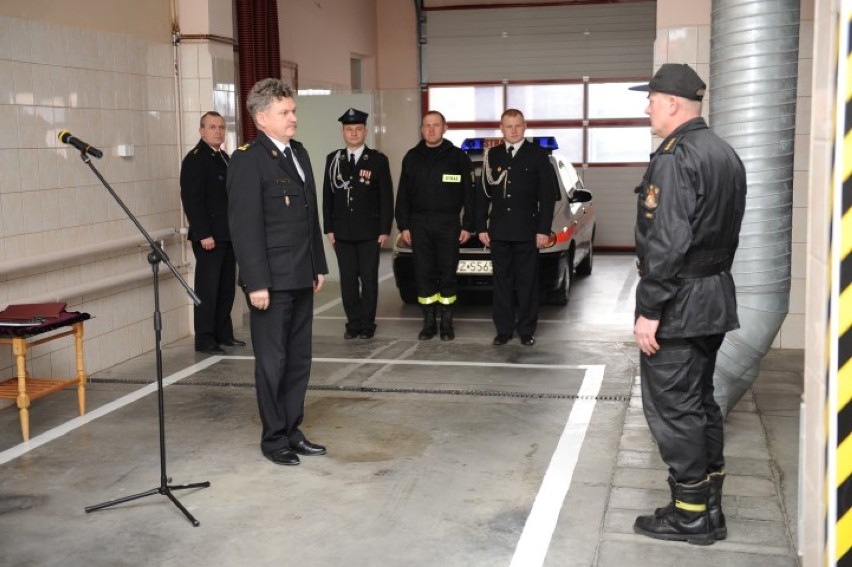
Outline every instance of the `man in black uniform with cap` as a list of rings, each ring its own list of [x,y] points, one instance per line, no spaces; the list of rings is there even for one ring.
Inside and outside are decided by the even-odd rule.
[[[372,338],[376,328],[375,320],[378,296],[378,273],[380,248],[388,239],[393,219],[393,190],[388,159],[383,153],[365,146],[367,113],[350,107],[338,120],[342,125],[342,134],[346,146],[327,155],[323,189],[323,205],[324,231],[335,250],[340,271],[341,295],[347,319],[344,339]]]
[[[440,335],[442,340],[454,340],[452,305],[456,302],[457,284],[456,272],[459,258],[459,245],[470,239],[472,228],[473,189],[473,172],[471,160],[465,153],[443,137],[447,129],[446,119],[439,111],[429,111],[422,117],[421,128],[422,140],[406,154],[403,160],[396,205],[396,221],[404,242],[412,246],[418,292],[418,302],[422,305],[424,319],[422,328],[418,336],[419,340],[430,340],[437,332],[436,305],[441,304],[441,318]]]
[[[297,128],[296,107],[292,90],[279,79],[268,78],[257,82],[248,93],[246,105],[259,130],[257,137],[234,152],[228,171],[229,221],[241,278],[250,308],[251,337],[255,355],[255,379],[262,429],[261,451],[268,460],[281,465],[299,465],[299,456],[325,455],[326,447],[309,442],[300,428],[304,415],[304,403],[312,362],[313,295],[322,287],[327,269],[317,207],[317,196],[308,152],[294,138]]]
[[[664,139],[652,156],[638,193],[636,244],[640,277],[637,287],[634,335],[641,351],[640,364],[643,409],[650,429],[669,470],[670,503],[653,514],[636,518],[634,531],[656,539],[675,540],[704,545],[726,537],[727,530],[721,506],[722,486],[725,476],[723,416],[715,400],[713,380],[716,356],[727,331],[739,328],[734,281],[730,273],[745,208],[747,174],[735,150],[709,130],[701,114],[701,101],[707,87],[693,69],[683,64],[664,64],[648,83],[630,89],[649,92],[646,113],[650,118],[652,133]]]
[[[225,136],[225,120],[218,112],[210,111],[201,116],[199,132],[202,138],[183,160],[180,177],[181,198],[189,224],[188,238],[191,242],[196,261],[195,278],[195,289],[202,303],[194,307],[195,350],[209,354],[226,354],[219,345],[234,346],[245,346],[245,342],[234,339],[231,312],[235,295],[236,263],[228,226],[226,181],[228,157],[221,149]]]
[[[537,145],[525,142],[524,136],[526,125],[523,114],[518,109],[507,109],[502,113],[500,126],[505,142],[485,152],[482,176],[482,188],[477,194],[476,227],[481,243],[491,248],[494,278],[493,305],[493,319],[497,333],[492,343],[497,346],[507,344],[516,329],[522,345],[533,346],[537,323],[539,302],[539,260],[538,249],[545,247],[549,239],[557,191],[556,178],[545,150]]]

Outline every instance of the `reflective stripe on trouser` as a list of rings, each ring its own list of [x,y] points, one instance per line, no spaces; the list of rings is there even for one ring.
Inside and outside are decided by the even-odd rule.
[[[643,409],[650,429],[658,445],[662,459],[668,465],[671,476],[679,483],[693,483],[705,479],[708,473],[724,469],[724,423],[720,408],[714,398],[713,377],[717,352],[724,338],[724,333],[712,336],[674,339],[657,338],[661,349],[650,357],[642,354],[640,360]]]

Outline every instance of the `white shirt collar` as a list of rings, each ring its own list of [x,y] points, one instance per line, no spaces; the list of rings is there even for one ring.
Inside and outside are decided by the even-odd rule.
[[[350,159],[349,158],[349,154],[354,154],[354,159],[356,163],[359,160],[364,151],[366,146],[362,144],[359,148],[353,150],[347,147],[345,150],[346,154],[346,160]]]
[[[513,155],[517,155],[518,151],[522,145],[525,141],[525,139],[521,139],[521,140],[513,144],[506,143],[506,148],[508,153],[508,147],[512,147],[514,148],[513,153]]]
[[[290,148],[289,142],[286,144],[275,139],[270,136],[267,136],[283,155],[285,148]],[[295,154],[291,147],[291,153],[298,172],[303,181],[305,178],[305,174],[298,159]]]

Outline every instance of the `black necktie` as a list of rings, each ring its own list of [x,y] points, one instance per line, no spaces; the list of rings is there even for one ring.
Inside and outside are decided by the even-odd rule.
[[[514,146],[509,145],[507,150],[509,158],[512,159],[514,154]]]
[[[349,156],[349,166],[354,169],[356,161],[355,159],[355,155],[354,153],[350,153]]]
[[[302,184],[304,180],[302,178],[297,167],[290,146],[285,147],[283,152],[285,159],[285,161],[290,169],[291,176],[295,176],[295,179]]]

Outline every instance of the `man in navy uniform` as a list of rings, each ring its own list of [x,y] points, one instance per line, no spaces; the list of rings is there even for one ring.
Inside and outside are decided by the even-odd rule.
[[[422,305],[424,319],[422,328],[418,336],[419,340],[429,340],[437,334],[436,305],[441,304],[441,321],[440,336],[442,340],[454,340],[452,308],[457,298],[457,280],[456,273],[459,256],[459,244],[467,241],[472,236],[473,174],[472,164],[467,154],[443,137],[447,129],[446,119],[439,111],[428,111],[421,120],[422,139],[403,159],[395,212],[398,227],[404,242],[412,246],[418,292],[418,302]]]
[[[195,289],[202,303],[194,307],[195,350],[209,354],[226,354],[219,345],[234,346],[245,346],[245,342],[234,339],[231,312],[235,294],[236,264],[228,226],[226,181],[228,157],[221,149],[225,136],[225,120],[218,112],[210,111],[201,116],[199,132],[202,140],[183,159],[180,176],[181,198],[189,224],[188,238],[191,242],[196,261],[195,276]]]
[[[393,190],[388,159],[383,153],[365,146],[367,113],[350,107],[338,120],[342,125],[342,134],[346,146],[327,155],[323,188],[323,205],[324,231],[335,250],[340,271],[341,296],[347,319],[344,339],[362,338],[367,339],[374,337],[378,294],[379,251],[389,237],[393,218]]]
[[[641,353],[640,366],[643,411],[662,458],[668,468],[671,499],[668,505],[636,519],[633,531],[652,538],[706,545],[728,536],[721,504],[724,476],[724,419],[715,398],[713,378],[717,353],[727,332],[739,328],[735,287],[730,271],[739,240],[746,199],[746,171],[740,159],[731,146],[711,132],[700,113],[706,85],[692,68],[683,64],[663,64],[649,82],[630,89],[649,92],[647,109],[653,134],[664,139],[653,154],[637,194],[636,249],[640,279],[637,284],[634,335]]]
[[[517,109],[508,109],[502,113],[500,127],[505,143],[487,150],[484,157],[481,189],[477,192],[476,227],[481,243],[491,248],[494,279],[493,304],[493,319],[497,333],[493,341],[494,345],[505,345],[517,330],[522,345],[533,346],[537,323],[539,302],[539,260],[538,249],[545,247],[549,240],[557,191],[556,178],[545,150],[537,145],[526,142],[524,136],[526,125],[523,114]]]
[[[304,415],[304,400],[310,375],[312,350],[313,295],[322,287],[327,269],[317,208],[317,196],[308,152],[293,137],[297,129],[296,107],[291,88],[278,79],[268,78],[256,83],[247,96],[247,107],[260,132],[252,142],[240,147],[232,156],[227,177],[230,227],[241,278],[250,308],[250,325],[255,357],[255,381],[262,427],[261,452],[272,462],[282,465],[299,465],[299,456],[325,455],[326,447],[309,442],[300,428]]]

